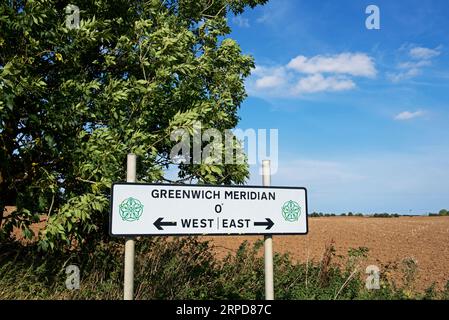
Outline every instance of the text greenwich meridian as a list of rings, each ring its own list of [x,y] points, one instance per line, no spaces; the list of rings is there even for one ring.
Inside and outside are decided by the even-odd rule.
[[[176,190],[172,189],[168,190],[164,189],[154,189],[151,193],[152,198],[159,199],[213,199],[248,200],[276,200],[276,192],[268,192],[262,191],[258,192],[254,191],[224,191],[222,194],[221,190],[193,190],[189,189],[185,190]]]

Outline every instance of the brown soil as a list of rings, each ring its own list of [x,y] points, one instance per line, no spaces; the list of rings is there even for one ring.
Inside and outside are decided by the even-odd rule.
[[[376,265],[385,272],[387,265],[396,266],[397,271],[389,269],[393,279],[400,283],[402,276],[402,260],[409,258],[414,258],[419,266],[414,288],[418,290],[423,290],[436,282],[437,288],[442,289],[449,279],[449,217],[404,217],[398,218],[324,217],[324,218],[309,218],[309,234],[305,236],[275,236],[273,241],[274,251],[282,253],[290,253],[294,260],[302,262],[309,260],[319,261],[326,245],[333,240],[335,244],[336,254],[344,256],[337,263],[343,263],[350,248],[367,247],[369,251],[369,257],[363,263],[363,268],[369,265]],[[252,243],[262,237],[204,237],[205,240],[212,240],[218,256],[223,257],[230,252],[234,252],[245,239]]]

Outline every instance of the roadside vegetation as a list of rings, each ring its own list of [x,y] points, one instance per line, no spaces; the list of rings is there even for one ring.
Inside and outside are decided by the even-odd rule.
[[[172,239],[156,238],[141,240],[137,242],[136,250],[135,299],[264,299],[264,258],[260,255],[261,241],[252,246],[244,242],[236,252],[219,261],[214,255],[211,243],[185,237]],[[70,252],[49,254],[38,251],[34,245],[24,246],[14,243],[2,244],[0,250],[0,299],[122,299],[123,289],[123,247],[120,242],[100,243],[92,252]],[[388,267],[380,273],[379,289],[367,290],[364,260],[368,257],[369,251],[366,247],[349,249],[344,266],[337,265],[334,244],[330,243],[326,247],[320,261],[293,262],[289,255],[276,254],[274,258],[275,272],[275,299],[324,299],[328,300],[377,299],[449,299],[449,281],[444,290],[437,291],[434,284],[422,293],[412,289],[417,270],[416,262],[412,259],[404,260],[401,265],[403,277],[400,286],[389,277]],[[76,290],[66,289],[66,267],[75,264],[80,270],[80,288]]]

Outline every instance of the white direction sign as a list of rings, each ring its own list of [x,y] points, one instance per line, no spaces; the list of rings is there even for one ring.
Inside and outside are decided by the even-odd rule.
[[[307,219],[307,192],[306,188],[278,187],[243,187],[185,185],[117,183],[112,186],[112,195],[110,219],[110,235],[115,236],[176,235],[231,235],[290,234],[306,234],[308,230]]]

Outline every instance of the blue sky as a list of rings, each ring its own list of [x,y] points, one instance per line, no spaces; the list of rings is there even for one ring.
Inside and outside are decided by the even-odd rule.
[[[445,0],[414,1],[308,0],[272,0],[266,5],[246,12],[240,17],[228,17],[233,30],[231,37],[238,41],[244,53],[255,57],[256,68],[246,83],[249,96],[240,109],[240,129],[256,128],[279,129],[279,159],[278,170],[272,178],[272,185],[303,186],[309,189],[310,211],[335,212],[392,212],[419,214],[449,208],[449,32],[449,2]],[[380,8],[381,30],[369,30],[365,27],[366,7],[374,3]],[[260,184],[257,166],[253,166],[249,184]]]

